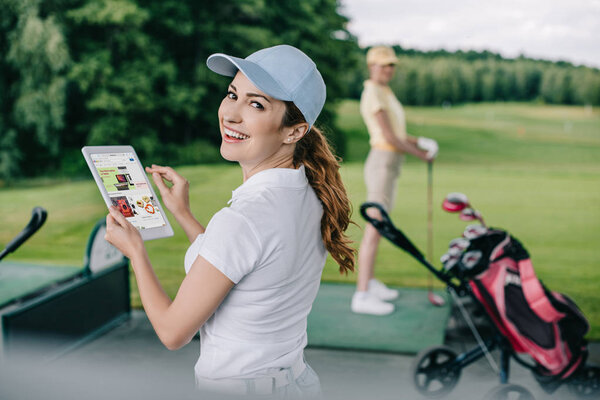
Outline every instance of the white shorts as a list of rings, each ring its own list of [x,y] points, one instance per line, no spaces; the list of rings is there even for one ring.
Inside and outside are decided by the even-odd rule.
[[[223,399],[222,395],[244,396],[244,398],[255,396],[261,399],[322,399],[320,381],[318,376],[310,366],[302,360],[291,367],[266,371],[265,377],[244,379],[222,379],[217,380],[201,379],[196,378],[196,387],[205,394],[207,399]]]
[[[380,203],[386,211],[390,212],[395,203],[397,191],[397,182],[400,175],[402,162],[404,158],[402,154],[392,151],[379,150],[371,148],[364,166],[364,176],[367,189],[367,201]]]

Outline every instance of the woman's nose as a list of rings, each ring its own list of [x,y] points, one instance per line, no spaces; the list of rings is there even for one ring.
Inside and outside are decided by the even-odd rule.
[[[241,121],[241,115],[240,108],[237,102],[228,101],[226,98],[221,104],[220,113],[224,121],[231,122],[235,122],[237,123]]]

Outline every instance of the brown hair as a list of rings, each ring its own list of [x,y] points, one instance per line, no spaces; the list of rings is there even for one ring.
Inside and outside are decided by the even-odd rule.
[[[321,232],[323,241],[327,250],[339,266],[340,273],[346,273],[350,271],[354,271],[355,257],[356,250],[351,246],[352,242],[345,233],[351,221],[350,216],[352,211],[348,197],[339,172],[340,165],[338,159],[332,152],[326,138],[320,130],[313,126],[296,145],[293,157],[293,162],[296,167],[303,163],[307,178],[309,182],[323,206],[323,215],[321,221]],[[282,126],[287,127],[306,121],[299,109],[291,102],[286,102],[286,111],[282,121]]]

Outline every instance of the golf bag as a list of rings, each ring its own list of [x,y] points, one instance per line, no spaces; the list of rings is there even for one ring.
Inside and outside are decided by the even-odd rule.
[[[528,253],[519,241],[503,230],[488,228],[485,232],[477,236],[465,234],[469,243],[454,267],[454,273],[469,284],[474,295],[483,306],[497,328],[507,339],[515,352],[529,355],[536,361],[535,375],[546,390],[550,392],[560,385],[560,381],[570,377],[580,366],[584,365],[587,355],[587,343],[584,337],[589,329],[588,321],[573,301],[563,294],[550,291],[538,280]]]
[[[584,336],[589,329],[589,324],[577,306],[565,295],[547,290],[537,278],[528,253],[519,241],[503,230],[486,227],[481,214],[470,206],[465,195],[452,192],[444,201],[443,208],[450,212],[460,212],[460,219],[471,221],[477,219],[481,224],[467,226],[461,237],[449,242],[448,252],[441,257],[442,269],[434,267],[400,229],[396,228],[384,208],[378,203],[363,203],[360,209],[361,215],[385,238],[412,256],[446,285],[478,343],[476,347],[459,354],[448,346],[434,346],[422,350],[413,361],[413,381],[418,392],[426,396],[440,398],[451,392],[459,381],[462,369],[485,356],[495,366],[489,353],[497,348],[500,352],[500,364],[498,370],[501,384],[508,384],[511,358],[530,370],[545,391],[551,393],[565,382],[572,393],[583,398],[597,398],[600,390],[600,366],[585,365],[588,353]],[[480,306],[495,328],[485,340],[481,337],[458,297],[472,298],[476,307]],[[516,385],[505,385],[491,391],[494,399],[514,394],[527,398],[528,391]],[[368,213],[369,208],[377,210],[380,217],[375,218]],[[532,360],[523,358],[526,353]]]

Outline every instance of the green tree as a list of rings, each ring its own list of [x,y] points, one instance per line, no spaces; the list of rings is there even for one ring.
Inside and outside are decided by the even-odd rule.
[[[70,64],[69,52],[60,26],[53,15],[41,16],[40,11],[41,0],[3,0],[0,5],[3,11],[1,30],[6,36],[2,40],[0,51],[2,58],[1,66],[3,78],[0,84],[2,91],[2,114],[0,118],[0,173],[5,179],[18,173],[29,174],[55,167],[54,163],[62,148],[59,132],[64,128],[66,72]]]
[[[418,89],[416,99],[417,105],[431,105],[434,99],[433,95],[435,82],[432,73],[428,70],[420,71],[417,80],[417,85]]]
[[[68,23],[73,25],[70,40],[76,62],[70,74],[76,86],[72,94],[75,104],[84,104],[83,112],[73,116],[73,126],[79,127],[78,135],[88,143],[132,142],[144,157],[167,162],[206,162],[218,158],[218,146],[220,142],[216,112],[225,92],[227,79],[210,72],[204,63],[211,53],[221,52],[243,57],[258,49],[282,43],[298,46],[315,60],[327,84],[329,100],[319,121],[333,126],[331,107],[335,99],[346,95],[345,86],[339,82],[339,71],[351,69],[352,61],[344,55],[359,47],[345,29],[346,18],[337,15],[337,3],[332,0],[294,3],[262,0],[245,1],[237,0],[210,2],[159,0],[138,1],[130,0],[105,0],[101,1],[81,1],[80,6],[65,13]],[[209,148],[214,151],[185,152],[186,157],[181,157],[180,150],[191,146],[199,150]],[[334,143],[343,151],[343,138],[337,133]]]

